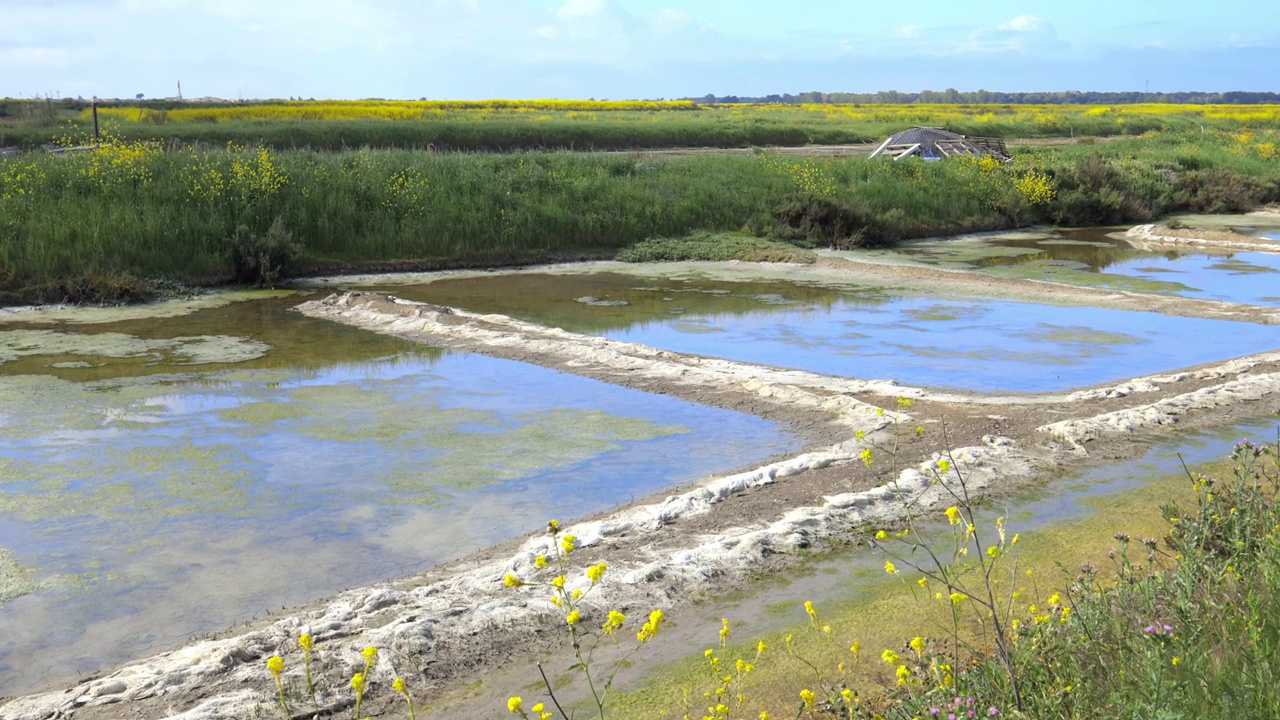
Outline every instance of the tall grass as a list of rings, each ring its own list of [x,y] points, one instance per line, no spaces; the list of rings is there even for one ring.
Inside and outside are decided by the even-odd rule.
[[[39,153],[0,159],[0,301],[131,298],[152,277],[191,283],[227,281],[235,272],[227,240],[243,225],[250,234],[266,232],[278,218],[300,247],[294,272],[521,263],[556,258],[608,255],[647,238],[744,229],[757,236],[777,236],[806,246],[879,244],[909,237],[1008,227],[1043,221],[1079,224],[1144,220],[1172,210],[1243,206],[1276,200],[1278,179],[1275,132],[1166,134],[1097,146],[1039,150],[1009,164],[970,160],[934,163],[864,159],[795,159],[769,153],[655,159],[566,153],[450,154],[364,149],[336,154],[236,146],[166,150],[161,144],[115,139],[92,151],[56,155]]]

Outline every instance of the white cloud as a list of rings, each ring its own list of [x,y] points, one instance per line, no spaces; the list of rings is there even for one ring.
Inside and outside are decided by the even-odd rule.
[[[1014,18],[998,26],[998,30],[1013,32],[1036,32],[1044,29],[1049,25],[1044,19],[1037,16],[1029,15],[1023,15]]]

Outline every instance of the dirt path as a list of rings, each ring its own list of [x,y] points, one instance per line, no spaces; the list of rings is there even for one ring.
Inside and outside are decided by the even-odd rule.
[[[795,428],[808,443],[800,454],[665,492],[567,526],[579,539],[583,563],[606,560],[610,579],[593,593],[589,621],[610,607],[639,618],[651,608],[673,608],[679,598],[731,588],[753,574],[797,563],[797,552],[856,542],[867,530],[894,525],[904,500],[929,509],[951,504],[945,490],[957,480],[938,463],[945,458],[962,473],[971,492],[998,496],[1080,466],[1134,456],[1153,433],[1174,424],[1189,428],[1215,426],[1271,411],[1280,396],[1280,351],[1072,392],[1037,395],[982,395],[831,376],[677,353],[550,328],[495,315],[480,315],[373,294],[349,293],[301,305],[302,313],[432,345],[526,362],[773,419]],[[545,534],[527,536],[402,581],[362,588],[231,629],[69,687],[0,704],[0,717],[17,719],[226,718],[275,714],[264,658],[284,653],[294,682],[302,665],[295,638],[309,631],[326,650],[327,661],[318,671],[337,692],[320,700],[345,713],[346,681],[361,665],[360,649],[371,644],[383,649],[370,680],[369,714],[398,711],[400,700],[388,689],[393,676],[409,677],[439,717],[464,717],[466,707],[498,707],[491,688],[460,693],[475,677],[519,665],[556,647],[561,619],[538,591],[503,587],[505,573],[532,577],[535,557],[550,548]],[[1114,292],[920,267],[892,266],[826,257],[824,271],[907,285],[917,292],[960,293],[1275,323],[1276,309]],[[535,530],[538,520],[512,519]]]

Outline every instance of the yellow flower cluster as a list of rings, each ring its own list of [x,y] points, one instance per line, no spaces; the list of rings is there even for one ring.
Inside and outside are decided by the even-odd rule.
[[[1046,205],[1052,202],[1056,196],[1056,190],[1052,179],[1045,173],[1035,170],[1031,170],[1013,179],[1014,189],[1031,205]]]

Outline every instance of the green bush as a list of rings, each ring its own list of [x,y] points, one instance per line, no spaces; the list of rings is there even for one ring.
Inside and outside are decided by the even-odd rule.
[[[293,240],[293,233],[287,230],[282,217],[277,217],[268,230],[261,235],[250,232],[249,226],[239,225],[232,236],[226,239],[233,268],[232,275],[236,282],[253,284],[259,287],[272,287],[287,274],[289,267],[301,253],[302,246]]]
[[[1206,170],[1195,170],[1181,174],[1173,184],[1173,201],[1175,205],[1193,212],[1214,214],[1246,212],[1258,206],[1277,199],[1277,183],[1275,179],[1247,177],[1227,168],[1214,168]]]

